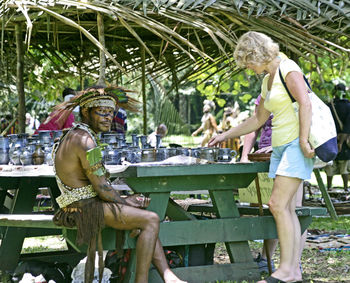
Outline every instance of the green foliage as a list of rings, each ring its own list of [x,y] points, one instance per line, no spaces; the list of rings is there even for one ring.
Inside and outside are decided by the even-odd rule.
[[[335,85],[339,83],[343,83],[348,86],[350,85],[350,69],[348,63],[347,54],[343,54],[345,57],[332,57],[328,55],[325,51],[324,56],[315,58],[313,55],[310,55],[310,62],[304,58],[300,57],[299,59],[299,63],[302,69],[311,82],[311,86],[314,92],[318,95],[325,100],[329,100],[332,96],[333,90]],[[317,60],[317,65],[311,62],[313,61],[316,62]]]

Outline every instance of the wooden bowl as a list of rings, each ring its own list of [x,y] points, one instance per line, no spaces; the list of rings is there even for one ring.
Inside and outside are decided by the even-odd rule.
[[[248,154],[248,159],[251,161],[257,162],[262,161],[269,161],[271,156],[271,153],[251,153],[253,154]]]

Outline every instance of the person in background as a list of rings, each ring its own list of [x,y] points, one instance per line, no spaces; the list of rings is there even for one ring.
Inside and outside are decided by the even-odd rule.
[[[127,130],[127,113],[123,108],[119,108],[118,111],[115,111],[114,116],[111,127],[111,131],[115,131],[116,132],[125,134]]]
[[[332,115],[336,125],[338,144],[338,154],[332,165],[328,165],[324,168],[327,175],[327,189],[331,191],[332,185],[333,176],[340,173],[343,181],[343,187],[345,191],[348,191],[348,182],[350,166],[350,103],[348,99],[342,98],[345,97],[346,88],[345,85],[340,83],[335,86],[334,91],[334,98],[333,102],[334,108],[330,102],[328,105],[331,109]]]
[[[268,205],[275,220],[280,246],[280,263],[278,269],[265,279],[258,282],[259,283],[302,281],[302,276],[299,264],[301,240],[301,229],[299,220],[295,212],[296,202],[296,194],[301,183],[306,179],[310,179],[313,168],[315,153],[308,141],[308,137],[311,123],[311,103],[307,93],[307,87],[303,78],[303,74],[299,66],[293,61],[280,56],[278,44],[265,34],[257,32],[249,31],[239,38],[234,54],[237,65],[253,70],[257,74],[266,73],[262,83],[261,92],[261,101],[255,114],[236,127],[213,138],[209,141],[209,146],[215,146],[228,139],[241,136],[257,130],[267,121],[271,114],[275,115],[272,121],[272,145],[273,149],[270,161],[269,177],[274,179],[273,189]],[[299,116],[297,117],[293,108],[292,102],[278,75],[280,70],[291,93],[299,105]]]
[[[203,110],[203,115],[201,119],[201,126],[191,134],[194,136],[198,135],[198,133],[203,132],[203,137],[200,146],[203,147],[207,145],[212,136],[218,132],[218,129],[215,117],[210,113],[215,110],[215,103],[212,101],[208,100],[204,100],[203,105],[204,103]]]
[[[225,107],[224,110],[223,118],[221,122],[218,127],[220,133],[221,132],[226,131],[233,127],[237,126],[238,125],[236,120],[234,119],[237,118],[237,114],[232,107]],[[238,153],[240,146],[240,139],[238,138],[233,138],[235,139],[230,139],[226,141],[221,144],[221,147],[225,148],[229,148],[234,150]]]
[[[61,115],[56,115],[57,111],[53,111],[47,118],[44,123],[41,123],[39,127],[34,133],[38,133],[38,131],[49,130],[59,130],[68,129],[72,127],[75,120],[75,115],[71,112],[63,112],[59,114]],[[69,102],[70,99],[75,95],[75,91],[73,89],[69,88],[65,88],[62,94],[64,101],[65,102]]]
[[[260,133],[260,137],[258,145],[258,150],[254,153],[268,153],[272,152],[271,140],[272,128],[272,121],[273,115],[270,116],[263,126],[259,129],[244,136],[244,142],[241,159],[240,160],[241,163],[249,162],[248,155],[253,148]],[[258,257],[254,260],[258,263],[259,271],[268,273],[267,250],[266,252],[265,246],[268,250],[268,253],[271,259],[271,264],[272,272],[276,271],[275,270],[274,261],[273,262],[272,257],[275,252],[278,243],[278,239],[265,239],[264,242],[264,246],[261,254],[259,253]],[[303,191],[303,181],[299,187],[296,196],[296,207],[302,207]],[[307,236],[307,230],[305,230],[302,236],[301,241],[300,255],[299,260],[299,265],[301,269],[301,257],[304,247]],[[259,95],[255,101],[256,106],[255,111],[256,111],[261,99],[261,95]]]
[[[160,142],[159,146],[162,146],[162,140],[166,135],[168,130],[166,125],[164,124],[160,124],[155,131],[150,134],[147,138],[147,142],[150,146],[155,148],[156,146],[157,140],[156,135],[159,135],[160,137]]]
[[[138,103],[126,94],[127,90],[116,86],[103,87],[95,86],[81,92],[71,99],[69,104],[58,105],[55,110],[60,111],[71,111],[78,105],[80,106],[81,122],[76,124],[60,138],[53,148],[54,164],[56,178],[61,194],[56,200],[60,208],[55,214],[53,220],[58,225],[68,227],[77,227],[77,244],[88,244],[88,255],[85,267],[85,277],[84,282],[89,283],[93,282],[96,250],[98,250],[99,264],[99,279],[102,279],[103,270],[102,229],[105,225],[118,230],[131,230],[131,237],[139,236],[136,243],[136,260],[135,283],[147,283],[151,261],[154,265],[165,283],[184,283],[172,272],[167,263],[163,249],[158,237],[159,229],[159,218],[156,213],[142,209],[147,207],[150,200],[138,195],[133,195],[123,198],[112,185],[108,177],[108,173],[104,165],[101,152],[102,148],[98,138],[98,133],[109,131],[114,115],[114,109],[120,105],[131,111],[137,111]],[[121,237],[117,239],[121,248],[123,243]]]
[[[39,128],[40,124],[39,120],[33,117],[32,117],[30,113],[26,113],[25,118],[26,118],[25,123],[26,127],[25,128],[25,133],[28,133],[30,135],[34,134],[35,131]]]

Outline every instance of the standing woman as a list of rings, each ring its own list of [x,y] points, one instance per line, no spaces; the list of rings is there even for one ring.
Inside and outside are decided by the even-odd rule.
[[[299,221],[295,213],[295,195],[302,180],[311,178],[314,160],[314,151],[308,142],[308,138],[311,121],[311,103],[307,94],[308,90],[303,78],[302,70],[294,61],[282,58],[279,52],[279,46],[269,37],[264,34],[256,32],[247,32],[238,41],[234,54],[237,65],[253,70],[257,74],[266,73],[261,88],[261,101],[254,115],[238,126],[211,139],[208,146],[213,146],[231,138],[247,134],[260,128],[272,113],[274,117],[272,121],[272,144],[273,150],[270,161],[269,177],[274,179],[273,191],[268,204],[276,223],[281,252],[279,268],[268,278],[258,282],[293,282],[302,280],[302,275],[299,266],[299,256],[301,233]],[[291,100],[280,79],[279,68],[292,95],[299,104],[299,118],[295,114]]]

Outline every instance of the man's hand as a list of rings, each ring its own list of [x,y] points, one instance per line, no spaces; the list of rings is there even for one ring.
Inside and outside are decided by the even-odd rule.
[[[147,208],[149,205],[151,199],[147,197],[143,196],[142,196],[139,194],[134,194],[130,196],[127,196],[125,199],[126,205],[131,206],[137,208]]]
[[[211,147],[218,145],[222,142],[225,141],[225,136],[223,132],[222,134],[220,134],[210,139],[208,143],[208,146]]]
[[[303,141],[305,142],[300,141],[300,146],[305,157],[308,158],[313,158],[315,156],[315,152],[314,149],[311,148],[311,146],[308,141]]]

